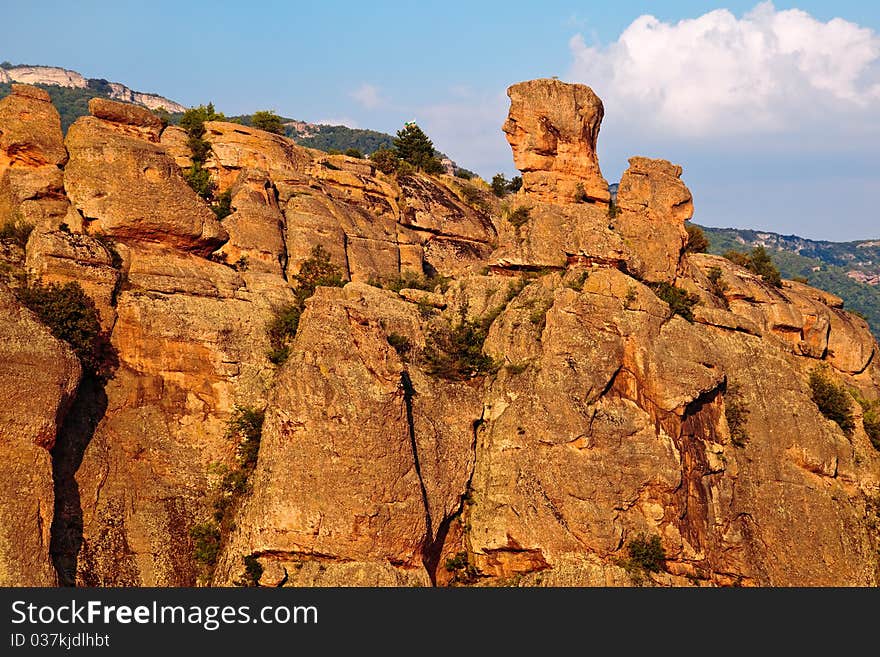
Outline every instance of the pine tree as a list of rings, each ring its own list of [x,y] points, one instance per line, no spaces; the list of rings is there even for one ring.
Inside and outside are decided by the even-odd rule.
[[[406,125],[403,129],[399,130],[393,142],[395,153],[398,158],[428,173],[436,174],[442,172],[442,166],[435,154],[433,143],[423,131],[415,124],[411,123]]]

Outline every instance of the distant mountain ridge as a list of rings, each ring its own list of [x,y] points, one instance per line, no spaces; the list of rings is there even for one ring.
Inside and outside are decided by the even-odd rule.
[[[0,66],[0,99],[10,93],[12,83],[30,84],[45,89],[50,95],[61,116],[64,132],[78,117],[88,115],[88,101],[94,97],[104,97],[141,105],[153,110],[163,108],[172,115],[172,122],[176,122],[187,107],[180,103],[157,94],[135,91],[123,84],[100,78],[87,78],[78,72],[66,68],[49,66],[15,65],[4,61]],[[393,137],[387,133],[339,125],[319,124],[283,117],[285,135],[304,146],[329,151],[355,149],[367,155],[381,148],[391,146]],[[249,124],[250,114],[229,118],[242,120],[245,124]]]
[[[143,105],[152,110],[163,108],[170,113],[184,112],[186,107],[161,95],[135,91],[123,84],[96,78],[87,78],[78,72],[58,67],[22,65],[14,65],[4,62],[0,69],[0,83],[20,83],[34,85],[46,85],[80,89],[89,89],[115,100]]]
[[[722,254],[730,250],[747,251],[757,246],[764,246],[769,252],[774,263],[785,278],[803,277],[813,286],[829,291],[841,297],[847,307],[860,313],[866,318],[875,336],[880,337],[880,240],[869,240],[842,242],[812,240],[795,235],[783,235],[768,231],[700,226],[709,240],[711,253]]]

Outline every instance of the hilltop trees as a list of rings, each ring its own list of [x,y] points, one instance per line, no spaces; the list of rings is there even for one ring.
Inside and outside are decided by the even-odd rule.
[[[281,117],[272,111],[264,110],[255,112],[251,118],[251,123],[253,127],[275,134],[284,135],[284,128]]]

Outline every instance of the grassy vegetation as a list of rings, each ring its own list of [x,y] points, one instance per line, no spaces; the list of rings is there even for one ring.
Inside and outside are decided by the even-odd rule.
[[[782,287],[781,275],[779,271],[773,263],[769,254],[763,246],[757,246],[748,254],[738,251],[728,251],[723,254],[727,259],[736,264],[748,269],[761,277],[764,282],[778,288]]]
[[[730,433],[731,443],[737,447],[745,447],[749,440],[746,425],[750,411],[747,406],[738,386],[734,384],[729,384],[724,397],[725,418],[727,422]]]
[[[424,351],[426,370],[431,376],[456,381],[467,380],[495,372],[498,367],[494,360],[483,352],[483,346],[488,333],[488,322],[469,320],[462,316],[454,323],[446,323],[438,327],[428,335],[428,343]]]
[[[687,245],[686,243],[685,251],[691,253],[703,253],[707,251],[709,247],[709,242],[706,236],[700,227],[691,223],[687,223],[685,226],[688,236]]]
[[[479,574],[474,565],[470,563],[467,552],[463,551],[457,553],[453,556],[446,559],[444,566],[447,572],[452,573],[451,584],[472,584],[478,579]]]

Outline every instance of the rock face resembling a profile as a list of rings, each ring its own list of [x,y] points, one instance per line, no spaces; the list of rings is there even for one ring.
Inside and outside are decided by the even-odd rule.
[[[537,199],[560,202],[573,202],[587,199],[606,202],[610,199],[607,182],[601,173],[596,152],[596,146],[604,109],[602,102],[589,87],[564,83],[557,80],[542,79],[524,82],[511,86],[507,91],[512,103],[503,130],[513,151],[515,165],[523,172],[523,188]]]

